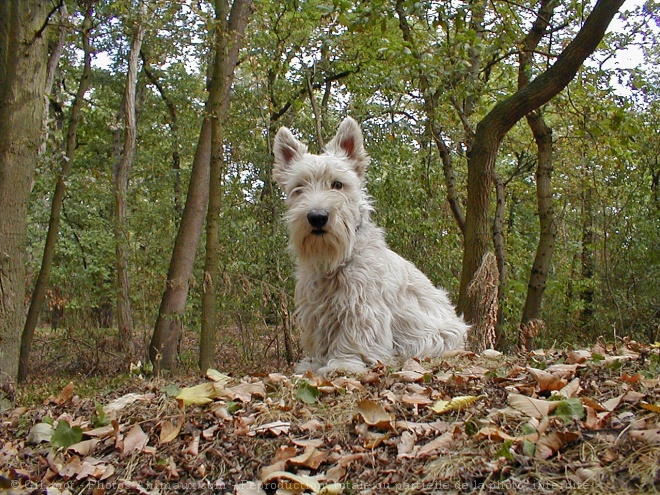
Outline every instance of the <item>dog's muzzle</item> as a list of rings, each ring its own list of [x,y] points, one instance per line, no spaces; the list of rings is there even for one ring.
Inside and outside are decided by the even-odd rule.
[[[316,209],[308,212],[307,217],[308,222],[313,228],[312,233],[317,234],[322,234],[326,231],[322,228],[327,224],[329,217],[329,211],[321,209]]]

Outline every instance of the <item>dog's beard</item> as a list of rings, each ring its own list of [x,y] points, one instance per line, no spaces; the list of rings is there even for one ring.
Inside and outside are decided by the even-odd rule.
[[[292,248],[301,263],[312,266],[322,272],[333,272],[350,258],[355,241],[355,233],[348,223],[337,221],[332,224],[321,229],[313,229],[306,221],[302,221],[298,224],[294,222],[290,224],[290,235]]]

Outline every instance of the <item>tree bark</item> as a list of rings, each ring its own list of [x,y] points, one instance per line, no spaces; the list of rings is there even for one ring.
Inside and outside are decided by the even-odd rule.
[[[536,184],[540,234],[528,284],[528,289],[520,323],[519,338],[525,340],[518,342],[518,348],[529,350],[534,348],[534,332],[524,331],[529,322],[539,319],[543,296],[554,250],[557,229],[554,216],[551,179],[553,167],[553,151],[552,130],[544,121],[541,109],[528,113],[526,119],[537,145],[537,159]],[[541,3],[536,21],[523,43],[523,48],[519,60],[519,87],[525,87],[529,82],[529,71],[534,51],[545,34],[557,2],[553,0],[545,0]]]
[[[218,282],[219,246],[219,230],[222,196],[222,181],[225,166],[224,155],[224,123],[221,116],[222,97],[225,93],[225,75],[224,68],[227,55],[227,32],[226,21],[229,6],[227,0],[215,0],[216,17],[215,22],[215,56],[213,72],[210,85],[209,108],[211,120],[211,153],[208,209],[206,219],[206,238],[202,306],[202,318],[199,355],[199,367],[202,372],[213,366],[215,355],[217,328],[218,324],[216,286]]]
[[[467,321],[471,323],[479,311],[480,294],[468,293],[468,287],[480,265],[484,256],[489,250],[491,238],[489,215],[491,208],[491,194],[494,180],[493,173],[499,147],[505,135],[521,118],[549,101],[569,84],[586,58],[597,48],[610,22],[622,4],[624,0],[599,0],[572,42],[566,47],[552,66],[526,86],[496,105],[478,124],[473,146],[468,156],[467,208],[465,226],[465,246],[462,267],[458,310],[464,314]]]
[[[46,74],[47,50],[46,30],[51,3],[43,0],[6,0],[0,3],[0,213],[0,304],[0,385],[17,379],[19,361],[21,330],[23,326],[26,268],[27,220],[27,210],[40,143]]]
[[[30,353],[34,335],[42,310],[57,242],[63,200],[66,189],[66,182],[71,171],[77,143],[77,130],[84,104],[84,96],[89,86],[89,79],[91,71],[92,48],[90,44],[90,32],[92,28],[92,11],[91,6],[85,13],[81,34],[84,53],[83,69],[77,92],[72,105],[61,164],[61,171],[57,180],[51,204],[51,212],[42,261],[39,273],[35,283],[21,341],[20,365],[18,378],[20,382],[24,382],[28,374]]]
[[[210,108],[211,95],[209,95],[192,168],[187,197],[175,242],[168,272],[168,277],[149,349],[149,356],[157,374],[162,370],[175,370],[179,343],[183,332],[183,318],[198,245],[204,223],[209,195],[209,185],[211,153],[211,134],[212,122]],[[224,68],[224,93],[221,97],[220,119],[224,120],[228,108],[232,83],[244,32],[248,21],[252,0],[235,0],[232,6],[227,28],[228,48]]]
[[[119,345],[123,352],[127,353],[129,360],[133,358],[133,321],[130,298],[129,256],[128,225],[128,191],[129,175],[133,164],[136,146],[136,135],[137,131],[136,116],[136,92],[138,72],[139,56],[146,29],[143,22],[138,21],[131,43],[123,104],[123,129],[124,133],[121,154],[114,171],[115,187],[115,240],[117,283],[117,318]],[[146,4],[140,3],[140,19],[146,15]]]

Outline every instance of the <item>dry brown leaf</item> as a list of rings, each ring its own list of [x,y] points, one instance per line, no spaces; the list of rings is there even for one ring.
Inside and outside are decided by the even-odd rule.
[[[415,434],[408,431],[404,431],[397,442],[397,457],[400,458],[406,457],[408,455],[412,452],[415,446],[417,441],[417,437]]]
[[[528,368],[528,370],[534,377],[537,380],[540,392],[549,391],[553,391],[562,389],[568,383],[566,379],[543,370],[538,369],[534,368]]]
[[[301,467],[315,470],[328,458],[328,452],[320,451],[313,447],[308,449],[301,455],[288,459],[287,463],[297,467]]]
[[[393,419],[391,415],[385,411],[385,409],[379,404],[370,400],[362,400],[357,403],[357,410],[367,424],[376,428],[387,431],[393,430]]]
[[[242,402],[247,403],[251,401],[253,395],[261,399],[265,398],[266,394],[265,385],[261,382],[254,383],[242,383],[236,386],[228,388],[226,390],[232,400],[238,400]]]
[[[573,398],[578,396],[582,391],[581,383],[579,378],[575,378],[565,386],[558,391],[560,395],[566,398]]]
[[[406,430],[419,436],[428,436],[432,434],[445,433],[449,428],[449,424],[444,421],[437,421],[429,423],[423,423],[404,421],[396,421],[395,426],[397,430]]]
[[[513,394],[509,394],[509,405],[513,408],[529,416],[537,419],[541,419],[548,416],[555,409],[559,403],[555,401],[549,401],[531,398],[520,394]]]
[[[404,404],[413,405],[428,405],[434,402],[427,397],[419,394],[404,394],[401,399]]]
[[[169,421],[164,421],[161,425],[160,437],[159,438],[160,444],[164,444],[168,443],[177,438],[184,423],[184,416],[182,415],[177,419],[177,423],[175,424]]]
[[[346,390],[350,392],[355,391],[362,391],[366,390],[364,386],[360,381],[353,379],[345,377],[339,377],[331,382],[332,386],[336,389],[342,389]]]
[[[102,439],[107,437],[113,434],[114,430],[112,425],[105,426],[86,431],[84,431],[84,435],[88,436],[95,437]]]
[[[260,433],[270,433],[276,436],[283,434],[287,434],[290,428],[291,424],[290,422],[275,421],[275,422],[268,423],[257,426],[251,427],[249,435],[253,436]]]
[[[139,424],[135,424],[126,435],[123,441],[123,449],[121,452],[122,457],[130,455],[134,452],[139,451],[146,447],[149,439],[148,435],[144,433]]]
[[[563,448],[566,444],[571,442],[580,437],[580,434],[575,432],[553,432],[541,437],[536,444],[535,458],[541,460],[546,460]]]
[[[69,446],[67,450],[76,452],[83,456],[87,456],[91,454],[95,447],[101,440],[97,438],[93,438],[93,439],[82,441],[75,444]]]
[[[439,450],[443,449],[447,449],[454,441],[454,432],[449,431],[432,440],[426,444],[420,447],[419,451],[416,452],[417,456],[424,456],[429,455]]]
[[[202,431],[202,437],[206,440],[211,440],[215,437],[215,433],[219,428],[220,424],[214,424],[208,428],[207,428]]]
[[[579,364],[563,364],[554,364],[547,367],[545,371],[567,379],[572,379],[577,371]]]
[[[623,398],[626,394],[622,394],[618,396],[610,399],[602,403],[602,407],[607,411],[612,412],[617,409],[622,402]]]
[[[190,442],[184,452],[194,456],[197,456],[199,453],[200,435],[199,434],[195,434]]]
[[[300,429],[304,431],[315,431],[319,430],[323,428],[323,423],[322,423],[317,419],[310,419],[304,423],[299,426]]]
[[[323,446],[326,442],[322,439],[292,439],[291,440],[293,444],[306,449],[313,447],[317,448]]]
[[[269,475],[262,479],[263,483],[268,483],[277,480],[282,488],[287,488],[287,486],[297,486],[297,492],[303,492],[306,490],[312,491],[314,493],[318,493],[321,488],[319,483],[316,478],[308,476],[298,475],[283,471],[279,471],[268,474]]]
[[[633,430],[629,431],[629,436],[633,439],[645,443],[655,445],[660,444],[660,429],[645,429],[643,430]]]
[[[410,371],[419,373],[423,375],[429,373],[424,367],[418,360],[413,358],[408,358],[402,366],[401,371]]]
[[[112,413],[117,412],[123,409],[127,406],[137,401],[150,401],[155,398],[155,394],[151,393],[142,394],[134,393],[129,393],[115,400],[109,404],[103,407],[104,413],[108,415]]]
[[[242,482],[234,486],[234,495],[266,495],[266,493],[257,482],[248,481],[246,482]]]
[[[591,359],[592,355],[591,351],[585,350],[576,350],[568,353],[567,358],[567,362],[572,365],[573,364],[581,364],[585,362],[590,359]]]
[[[73,398],[75,388],[73,382],[69,382],[60,392],[56,397],[49,397],[48,402],[58,405],[61,405],[69,401]]]
[[[391,376],[397,379],[402,382],[409,383],[420,382],[424,380],[424,374],[414,371],[405,371],[401,371],[392,373]]]

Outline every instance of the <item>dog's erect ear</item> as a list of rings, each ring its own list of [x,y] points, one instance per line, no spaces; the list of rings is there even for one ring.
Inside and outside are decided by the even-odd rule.
[[[326,145],[326,151],[335,154],[344,154],[355,163],[355,170],[360,178],[364,177],[365,171],[370,159],[364,148],[362,132],[357,122],[349,116],[342,121],[334,138]]]
[[[281,185],[285,173],[292,163],[300,159],[307,151],[307,146],[296,139],[288,128],[282,126],[277,133],[274,140],[274,157],[273,178]]]

